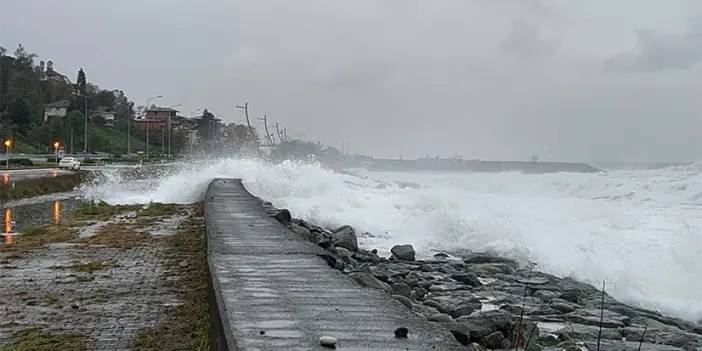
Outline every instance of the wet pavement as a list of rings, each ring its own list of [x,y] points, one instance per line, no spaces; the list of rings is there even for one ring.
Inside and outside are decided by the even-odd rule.
[[[379,291],[361,287],[340,272],[330,268],[320,256],[325,254],[324,250],[296,235],[265,213],[259,201],[246,191],[238,179],[217,179],[210,184],[205,201],[205,218],[208,237],[208,256],[216,297],[221,303],[219,310],[229,345],[236,345],[236,350],[324,350],[319,341],[320,336],[331,336],[338,339],[337,350],[453,350],[462,348],[448,331],[416,315],[399,302]],[[394,331],[401,327],[409,328],[408,338],[395,338]]]
[[[61,193],[26,199],[16,200],[0,204],[0,213],[2,216],[2,232],[0,232],[0,248],[4,245],[11,244],[23,227],[43,225],[44,224],[61,224],[68,220],[74,212],[77,201],[74,197],[76,195],[72,192],[70,193]]]

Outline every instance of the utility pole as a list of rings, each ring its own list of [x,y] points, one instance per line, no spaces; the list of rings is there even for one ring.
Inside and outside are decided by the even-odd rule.
[[[278,138],[281,143],[286,142],[283,139],[283,137],[281,131],[280,131],[278,122],[276,122],[276,132],[278,136]]]
[[[283,129],[283,133],[284,141],[287,142],[288,142],[287,128],[285,128]]]
[[[250,123],[250,121],[248,113],[248,102],[245,102],[245,103],[243,106],[239,105],[236,106],[237,108],[244,109],[245,113],[246,121],[251,135],[253,139],[255,139],[255,135],[252,127]]]
[[[258,118],[259,120],[263,120],[264,122],[264,128],[266,132],[267,138],[269,142],[269,147],[273,147],[274,146],[274,142],[272,141],[271,136],[268,130],[267,123],[267,114],[266,116],[265,113],[263,118]]]
[[[131,140],[130,125],[131,115],[128,115],[127,118],[127,156],[128,158],[130,154],[131,156]]]
[[[83,151],[84,157],[87,152],[88,148],[88,119],[87,96],[84,95],[84,110],[85,114],[84,123],[84,149]]]

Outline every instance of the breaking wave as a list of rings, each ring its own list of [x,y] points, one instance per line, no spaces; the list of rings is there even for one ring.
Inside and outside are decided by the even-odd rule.
[[[490,251],[537,263],[540,270],[563,276],[569,276],[598,285],[605,278],[611,294],[625,301],[691,320],[702,319],[702,174],[696,165],[672,167],[658,170],[616,171],[600,174],[582,174],[564,173],[539,175],[515,173],[486,174],[435,172],[408,173],[359,171],[355,174],[342,174],[311,164],[288,162],[275,165],[247,159],[221,159],[197,164],[184,165],[145,180],[127,177],[120,169],[106,170],[97,180],[81,188],[83,196],[113,203],[133,203],[164,202],[189,203],[201,200],[210,180],[219,177],[241,178],[248,190],[280,207],[289,208],[295,216],[326,226],[353,225],[358,231],[372,233],[361,237],[362,245],[387,250],[394,244],[412,243],[420,253],[427,255],[439,250],[452,251],[463,250]]]

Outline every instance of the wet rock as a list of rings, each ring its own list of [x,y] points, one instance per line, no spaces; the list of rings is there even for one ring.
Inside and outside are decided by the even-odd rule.
[[[301,225],[299,225],[295,223],[291,223],[291,229],[296,233],[301,236],[306,240],[317,243],[318,242],[317,237],[316,235],[312,233],[309,229]]]
[[[457,322],[467,327],[470,331],[471,340],[479,340],[484,337],[495,331],[509,332],[511,325],[511,315],[509,312],[500,310],[493,310],[491,311],[483,311],[467,316],[463,316],[456,319]]]
[[[489,349],[498,349],[502,348],[502,342],[505,338],[503,333],[499,331],[495,331],[482,338],[481,343],[487,347]]]
[[[423,300],[424,300],[428,292],[427,290],[421,287],[416,287],[413,289],[413,293],[415,293],[418,299]]]
[[[556,300],[552,300],[550,306],[555,310],[563,314],[572,312],[576,310],[579,306],[577,304],[569,302],[569,301],[558,299],[554,299]]]
[[[354,272],[349,274],[349,277],[353,278],[359,285],[366,287],[382,290],[387,293],[391,293],[392,290],[389,285],[377,279],[372,275],[368,273],[364,272]]]
[[[458,272],[460,273],[455,273],[451,275],[451,278],[457,281],[473,287],[477,287],[482,286],[482,284],[478,278],[474,273],[470,272]]]
[[[540,335],[537,341],[538,343],[539,344],[547,347],[559,345],[560,341],[555,335],[551,334]]]
[[[487,277],[492,277],[498,274],[514,274],[516,270],[513,266],[507,264],[499,263],[494,263],[492,264],[473,264],[468,267],[470,271],[480,276]]]
[[[409,272],[405,277],[405,281],[408,285],[412,287],[417,286],[417,285],[419,281],[419,276],[414,272]]]
[[[451,316],[447,314],[443,313],[438,313],[440,314],[435,314],[429,317],[430,322],[431,321],[443,323],[453,323],[455,322]]]
[[[560,292],[545,290],[538,290],[531,295],[538,298],[539,298],[545,301],[550,301],[561,296]]]
[[[178,267],[184,268],[188,266],[190,264],[186,261],[188,260],[184,260],[180,261],[178,265],[180,266]]]
[[[408,328],[404,327],[400,327],[396,329],[395,330],[394,332],[395,338],[407,338],[408,334]]]
[[[463,257],[463,262],[470,264],[494,264],[492,263],[505,264],[511,266],[516,269],[519,265],[514,260],[502,257],[492,255],[485,253],[472,253]]]
[[[603,313],[603,317],[600,321],[600,310],[593,308],[587,308],[583,309],[580,309],[567,314],[563,315],[564,319],[569,322],[582,324],[599,326],[601,322],[604,328],[618,328],[626,326],[630,324],[630,318],[609,310],[605,309]]]
[[[358,247],[356,234],[354,229],[351,226],[345,225],[338,228],[332,233],[332,242],[334,246],[342,247],[349,250],[353,252],[357,251]]]
[[[319,338],[319,342],[321,346],[329,348],[335,348],[337,344],[337,339],[331,336],[322,336]]]
[[[272,218],[273,217],[281,223],[285,225],[287,225],[291,220],[291,215],[288,209],[279,209],[272,214]]]
[[[470,332],[467,328],[463,327],[457,327],[453,328],[450,328],[450,331],[456,340],[463,345],[469,345],[470,343]]]
[[[396,245],[391,248],[391,253],[396,257],[401,260],[408,261],[415,261],[415,251],[412,245],[407,244],[405,245]]]
[[[435,308],[442,313],[448,313],[450,312],[449,308],[445,305],[435,300],[427,300],[423,302],[424,305]]]
[[[433,255],[434,258],[444,260],[449,258],[449,255],[445,253],[441,252]]]
[[[398,295],[403,296],[409,298],[412,290],[408,284],[404,283],[397,283],[391,285],[392,293],[394,295]]]
[[[392,295],[392,297],[402,303],[406,306],[410,308],[412,308],[412,302],[407,297],[399,295]]]
[[[478,302],[477,305],[474,303],[463,303],[450,310],[449,314],[454,318],[457,318],[462,316],[466,316],[471,314],[475,311],[480,309],[481,305],[480,306],[480,302]]]

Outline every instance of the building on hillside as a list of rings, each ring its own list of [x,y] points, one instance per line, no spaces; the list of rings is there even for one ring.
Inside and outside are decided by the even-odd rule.
[[[107,121],[114,121],[115,117],[115,113],[111,108],[103,106],[99,106],[96,110],[92,111],[92,117],[100,117]]]
[[[167,126],[169,122],[172,123],[176,119],[178,110],[166,107],[157,107],[153,106],[144,111],[144,115],[140,118],[133,121],[136,127],[141,130],[145,130],[148,123],[149,129],[158,129],[163,128]]]
[[[68,84],[72,84],[71,83],[68,77],[58,72],[54,71],[53,66],[53,62],[49,60],[46,64],[46,68],[43,61],[41,61],[39,66],[40,70],[41,77],[41,81],[56,82]]]
[[[58,100],[60,101],[53,102],[45,105],[44,112],[44,121],[46,121],[50,118],[54,117],[58,117],[62,118],[66,116],[68,107],[70,106],[70,101],[66,100]]]

